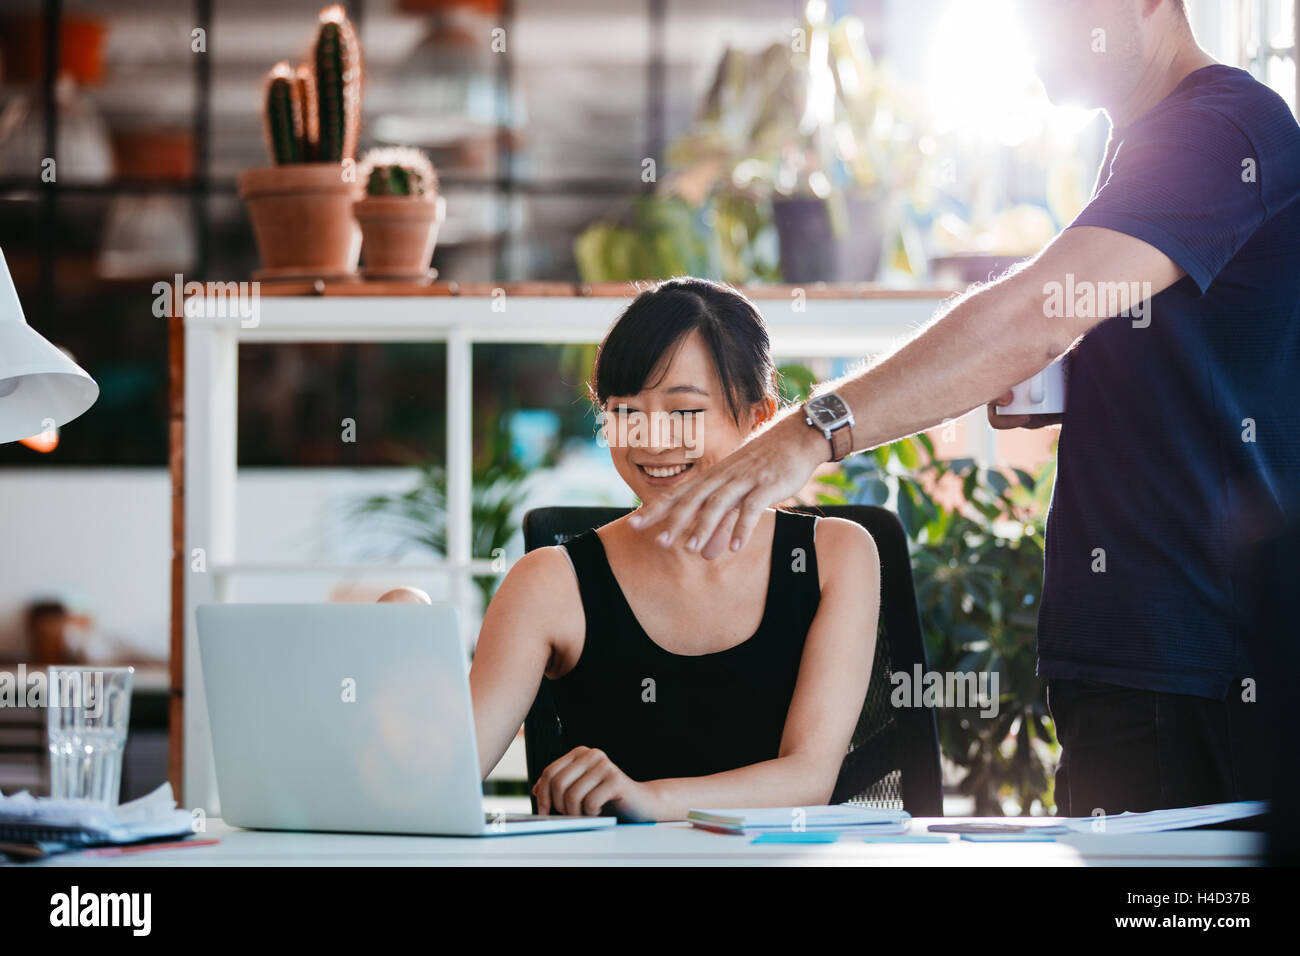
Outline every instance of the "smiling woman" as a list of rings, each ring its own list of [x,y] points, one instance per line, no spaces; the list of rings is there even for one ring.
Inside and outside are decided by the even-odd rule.
[[[632,396],[645,388],[662,384],[663,358],[671,356],[688,333],[698,332],[716,370],[727,412],[738,422],[749,405],[776,400],[776,369],[769,352],[770,344],[763,320],[751,301],[730,287],[704,279],[681,277],[662,282],[636,298],[611,329],[601,347],[593,373],[590,396],[602,408],[613,398]],[[683,382],[666,390],[685,395],[702,394],[698,382]]]
[[[645,501],[642,489],[669,487],[696,466],[707,467],[707,447],[735,447],[749,431],[771,418],[777,405],[776,370],[770,355],[768,335],[760,314],[748,299],[728,287],[702,279],[676,277],[637,297],[609,332],[599,351],[589,391],[606,424],[602,436],[624,481]]]
[[[874,542],[862,527],[847,521],[768,509],[747,546],[711,562],[698,553],[661,549],[630,528],[625,518],[529,553],[514,565],[487,609],[470,674],[481,771],[487,776],[523,722],[543,677],[550,679],[563,755],[545,768],[534,789],[539,811],[570,814],[615,813],[629,819],[681,819],[691,806],[790,806],[822,804],[829,799],[866,692],[873,659],[879,601],[879,566]],[[630,489],[646,503],[657,501],[690,473],[726,458],[777,412],[776,373],[763,320],[750,300],[727,286],[691,277],[666,281],[640,293],[606,335],[593,370],[590,395],[604,416],[612,462]]]

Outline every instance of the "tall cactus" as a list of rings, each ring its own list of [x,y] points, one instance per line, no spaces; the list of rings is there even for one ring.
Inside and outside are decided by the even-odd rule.
[[[286,60],[276,64],[267,76],[264,92],[264,133],[271,160],[277,164],[312,162],[338,162],[354,158],[359,135],[362,70],[360,48],[355,32],[340,5],[334,4],[321,10],[311,63],[301,63],[294,69]]]
[[[303,119],[302,143],[303,160],[309,162],[317,160],[319,152],[319,129],[318,106],[315,77],[310,67],[306,64],[299,64],[294,71],[294,78]]]
[[[282,61],[274,66],[267,76],[264,88],[265,111],[263,118],[263,129],[268,151],[273,162],[277,164],[296,163],[304,161],[303,148],[303,111],[298,89],[294,81],[294,74],[288,63]]]
[[[319,147],[316,159],[327,162],[337,162],[354,157],[359,133],[361,72],[360,49],[355,33],[342,8],[336,4],[321,10],[319,30],[314,52],[319,119]]]

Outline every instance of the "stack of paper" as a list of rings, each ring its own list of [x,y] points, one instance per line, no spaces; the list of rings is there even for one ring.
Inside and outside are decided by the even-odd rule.
[[[690,810],[686,819],[694,826],[716,832],[750,835],[769,833],[782,833],[846,831],[862,834],[900,834],[906,831],[911,816],[903,810],[889,810],[842,804],[834,806]]]
[[[0,844],[6,853],[23,856],[39,856],[83,846],[132,843],[145,840],[184,835],[192,832],[192,815],[188,810],[178,809],[169,783],[164,783],[154,791],[133,801],[115,806],[92,800],[34,797],[25,791],[6,797],[0,794]]]
[[[1148,833],[1193,828],[1253,817],[1268,813],[1269,804],[1263,801],[1249,801],[1160,810],[1137,813],[1129,812],[1108,816],[1070,818],[1065,822],[1073,832],[1118,834]]]

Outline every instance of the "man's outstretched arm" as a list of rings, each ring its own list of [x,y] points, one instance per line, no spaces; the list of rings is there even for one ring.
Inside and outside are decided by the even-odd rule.
[[[1167,255],[1146,242],[1113,230],[1083,226],[1067,229],[1023,269],[965,295],[904,347],[858,374],[817,389],[836,391],[850,406],[854,415],[853,451],[866,450],[956,418],[992,400],[1046,366],[1093,326],[1137,301],[1106,310],[1108,296],[1098,296],[1098,315],[1048,315],[1046,288],[1071,276],[1073,288],[1115,288],[1110,283],[1135,283],[1155,296],[1185,274]],[[710,558],[746,543],[764,509],[800,491],[818,465],[830,459],[830,446],[822,434],[805,424],[802,410],[795,407],[721,463],[695,476],[634,516],[632,526],[648,530],[666,547],[679,540]]]

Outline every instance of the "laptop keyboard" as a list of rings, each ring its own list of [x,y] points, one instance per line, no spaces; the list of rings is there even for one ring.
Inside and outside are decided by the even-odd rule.
[[[486,824],[496,824],[512,822],[523,822],[555,819],[551,817],[537,814],[515,813],[485,812],[484,816]]]

